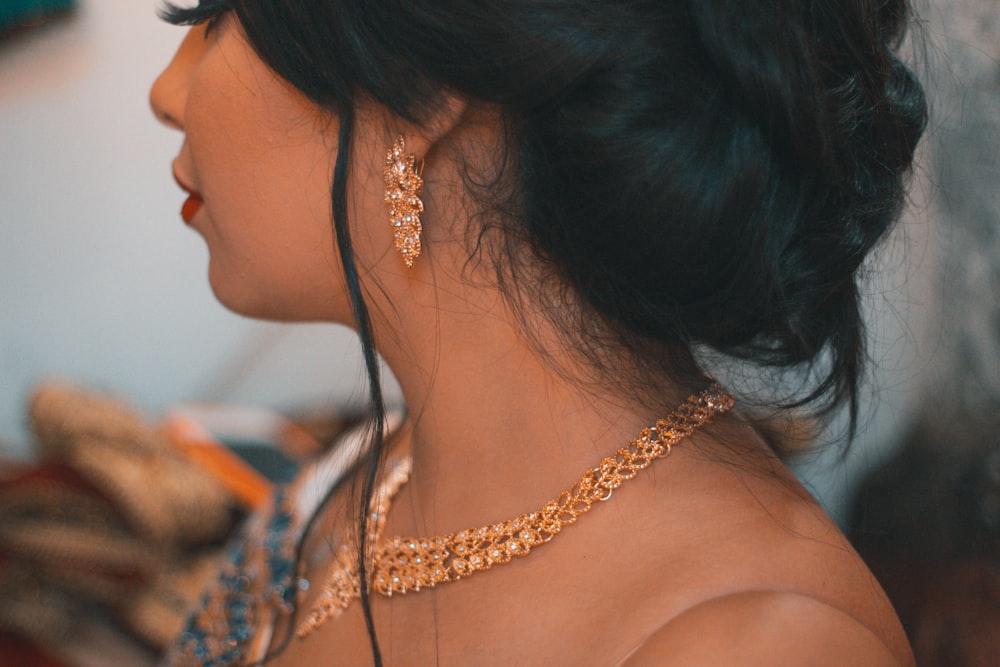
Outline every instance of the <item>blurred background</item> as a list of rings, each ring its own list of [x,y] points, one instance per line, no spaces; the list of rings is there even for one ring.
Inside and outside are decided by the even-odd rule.
[[[184,225],[178,214],[184,197],[171,178],[170,163],[181,145],[180,134],[156,124],[148,108],[147,93],[154,78],[169,61],[184,32],[157,19],[153,0],[86,0],[42,25],[8,31],[0,40],[0,417],[0,454],[24,457],[29,443],[24,414],[28,394],[43,378],[63,378],[121,395],[153,416],[177,402],[202,400],[248,402],[298,410],[347,405],[358,398],[358,356],[352,333],[336,325],[280,326],[250,321],[229,313],[216,302],[206,283],[207,255],[201,239]],[[0,27],[19,1],[31,9],[43,0],[0,0]]]
[[[183,32],[158,20],[151,0],[56,0],[52,20],[35,22],[44,0],[0,0],[0,458],[28,459],[32,452],[25,405],[35,385],[59,377],[120,396],[155,419],[171,406],[192,401],[267,406],[288,413],[349,411],[363,400],[359,355],[353,333],[332,325],[277,325],[245,320],[221,308],[207,287],[205,244],[179,220],[184,195],[172,182],[169,165],[180,145],[180,135],[157,125],[148,109],[147,90],[178,44]],[[911,57],[929,87],[933,114],[906,216],[871,268],[867,296],[874,373],[864,393],[860,434],[847,455],[835,446],[802,456],[796,470],[868,557],[902,613],[922,664],[987,665],[997,652],[981,639],[999,625],[1000,431],[1000,54],[1000,8],[996,0],[926,0]],[[945,645],[973,645],[987,657],[934,651]],[[934,578],[940,572],[961,573],[961,581]],[[843,428],[843,420],[817,440],[829,439]],[[934,592],[916,595],[932,580]]]

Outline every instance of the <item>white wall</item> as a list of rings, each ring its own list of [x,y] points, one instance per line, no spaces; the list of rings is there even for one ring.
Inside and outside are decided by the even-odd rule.
[[[170,162],[180,146],[180,135],[157,125],[148,109],[147,90],[182,38],[183,30],[158,20],[151,0],[83,0],[76,17],[0,42],[0,436],[5,452],[24,452],[23,406],[30,388],[44,377],[65,377],[121,394],[152,413],[178,401],[201,399],[251,400],[282,406],[337,403],[351,396],[359,378],[353,336],[343,328],[323,325],[284,327],[252,322],[226,312],[214,299],[205,280],[207,255],[202,240],[180,222],[179,209],[184,197],[171,179]]]

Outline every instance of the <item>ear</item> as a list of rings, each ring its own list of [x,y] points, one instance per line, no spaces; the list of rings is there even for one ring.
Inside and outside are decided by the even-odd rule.
[[[470,106],[468,98],[445,90],[440,95],[437,105],[423,122],[417,124],[394,117],[388,121],[387,126],[390,135],[388,144],[389,146],[397,135],[404,135],[407,152],[415,155],[418,162],[427,158],[439,145],[447,144],[452,134],[464,122]]]

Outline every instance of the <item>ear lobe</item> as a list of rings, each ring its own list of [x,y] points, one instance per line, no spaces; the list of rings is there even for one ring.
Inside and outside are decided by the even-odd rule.
[[[438,105],[429,121],[423,129],[431,143],[436,143],[452,132],[464,119],[470,106],[468,98],[451,92],[443,92]]]
[[[400,123],[398,118],[395,124],[397,134],[401,134],[406,138],[407,151],[416,155],[418,160],[422,160],[440,143],[447,140],[449,136],[457,127],[461,125],[467,114],[470,106],[468,98],[448,91],[441,93],[437,105],[428,115],[427,119],[419,124],[404,122]]]

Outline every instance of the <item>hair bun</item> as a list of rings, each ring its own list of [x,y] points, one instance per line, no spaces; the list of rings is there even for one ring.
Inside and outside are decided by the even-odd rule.
[[[615,344],[646,365],[644,377],[661,377],[673,352],[701,344],[763,364],[787,366],[829,358],[828,372],[807,399],[853,399],[864,353],[855,272],[896,218],[904,196],[904,177],[926,120],[925,100],[919,83],[893,53],[908,20],[906,0],[836,2],[777,0],[764,5],[736,0],[639,0],[616,4],[605,0],[490,2],[350,1],[308,4],[284,1],[235,5],[249,41],[273,69],[313,99],[341,113],[341,144],[350,145],[353,111],[362,96],[379,102],[398,115],[416,122],[433,112],[440,90],[452,90],[500,108],[512,159],[501,162],[507,170],[484,186],[470,174],[469,185],[485,212],[478,219],[501,231],[494,255],[509,293],[560,301],[546,311],[593,361],[617,358],[607,350]],[[544,294],[553,281],[538,281],[537,262],[519,276],[525,257],[540,258],[575,295]],[[346,187],[335,178],[332,201],[346,211]],[[346,214],[334,215],[342,247],[347,247]],[[674,364],[673,379],[698,372],[696,368]],[[347,157],[338,160],[339,173],[346,173]],[[621,381],[620,367],[607,371]]]

